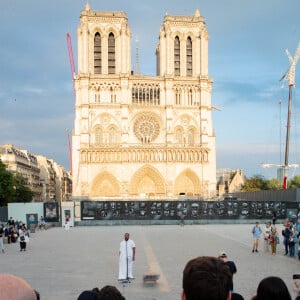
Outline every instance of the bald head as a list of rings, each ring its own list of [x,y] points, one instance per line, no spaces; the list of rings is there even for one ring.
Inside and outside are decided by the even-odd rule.
[[[37,297],[33,288],[23,279],[19,277],[9,274],[0,274],[0,283],[1,299],[20,300],[35,300],[38,298]]]

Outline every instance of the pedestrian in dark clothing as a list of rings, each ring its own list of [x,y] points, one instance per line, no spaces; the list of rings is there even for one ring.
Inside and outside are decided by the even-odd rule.
[[[237,269],[235,263],[233,261],[229,261],[227,257],[227,255],[223,250],[219,255],[219,259],[223,260],[224,262],[229,268],[232,275],[233,278],[233,276],[237,271]],[[233,291],[233,279],[232,281],[231,288],[230,290]]]
[[[275,225],[277,217],[276,211],[273,211],[272,221],[273,225]]]
[[[284,227],[282,231],[282,236],[283,234],[284,238],[285,254],[283,255],[288,255],[289,251],[289,241],[291,236],[292,228],[292,224],[289,220],[285,225],[284,223]]]

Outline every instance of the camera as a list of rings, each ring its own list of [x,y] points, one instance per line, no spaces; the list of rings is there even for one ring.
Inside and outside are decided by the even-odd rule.
[[[300,279],[300,274],[293,274],[293,279]]]

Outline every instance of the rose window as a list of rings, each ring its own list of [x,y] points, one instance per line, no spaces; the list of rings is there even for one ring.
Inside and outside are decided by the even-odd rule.
[[[148,143],[152,142],[156,139],[159,134],[160,130],[158,120],[157,122],[156,118],[151,115],[143,115],[137,119],[134,124],[134,133],[139,140],[143,143]]]

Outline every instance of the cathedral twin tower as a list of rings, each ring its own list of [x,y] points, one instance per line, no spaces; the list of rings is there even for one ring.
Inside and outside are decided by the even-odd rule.
[[[212,79],[208,77],[208,35],[204,19],[197,9],[193,16],[174,16],[166,15],[159,34],[159,43],[156,49],[157,61],[157,76],[134,74],[131,70],[131,33],[125,12],[114,12],[92,11],[87,3],[80,16],[80,23],[78,29],[78,73],[75,77],[76,100],[75,109],[75,121],[72,139],[73,198],[80,200],[98,200],[116,198],[137,199],[146,198],[177,199],[179,195],[197,196],[207,198],[214,196],[216,188],[216,166],[215,139],[211,114],[212,106],[211,101]]]

